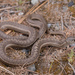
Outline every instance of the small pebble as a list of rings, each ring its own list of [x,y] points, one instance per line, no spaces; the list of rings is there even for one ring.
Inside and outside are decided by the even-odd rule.
[[[38,3],[40,1],[36,0],[31,0],[31,3],[34,5]]]
[[[23,49],[22,52],[25,52],[27,54],[31,51],[29,50]]]
[[[39,64],[38,63],[38,65],[39,65]]]
[[[50,65],[52,64],[48,63],[48,67],[50,67]]]
[[[36,64],[31,64],[33,65],[28,66],[28,69],[32,71],[35,71],[36,70],[35,65]]]
[[[20,16],[24,14],[25,13],[21,12],[17,14]]]
[[[50,23],[47,24],[48,28],[49,30],[52,25],[51,23]]]
[[[40,2],[41,3],[46,0],[31,0],[31,3],[34,5]]]
[[[23,36],[21,33],[20,36]]]

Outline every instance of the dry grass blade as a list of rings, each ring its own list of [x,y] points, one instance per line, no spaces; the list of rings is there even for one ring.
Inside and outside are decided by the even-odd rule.
[[[28,69],[24,69],[28,72],[31,72],[35,74],[39,74],[39,73]]]
[[[49,0],[48,1],[48,14],[50,9],[49,6],[50,8]]]
[[[8,34],[12,31],[10,30],[4,33]]]
[[[14,8],[19,6],[14,6],[12,7],[8,7],[0,9],[0,11],[9,9]]]
[[[64,28],[63,23],[63,17],[61,15],[61,24],[62,30],[64,29],[63,26]]]
[[[71,67],[74,72],[75,72],[75,70],[73,66],[68,62],[69,66]]]
[[[15,75],[15,74],[5,68],[1,66],[0,65],[0,69],[10,74],[11,75]]]

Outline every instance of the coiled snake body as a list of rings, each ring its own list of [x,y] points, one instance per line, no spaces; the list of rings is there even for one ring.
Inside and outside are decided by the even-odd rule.
[[[28,37],[22,36],[15,36],[13,37],[5,34],[4,32],[0,31],[0,36],[3,40],[0,44],[1,45],[0,48],[1,54],[0,59],[4,61],[5,62],[9,62],[7,63],[11,64],[10,61],[15,65],[21,65],[25,63],[25,62],[21,62],[24,61],[24,60],[23,58],[22,61],[18,60],[19,61],[10,58],[7,56],[5,51],[7,47],[13,45],[17,45],[25,47],[27,47],[33,44],[38,38],[42,37],[42,36],[46,31],[47,30],[46,27],[47,29],[46,23],[44,19],[41,15],[35,14],[33,16],[33,14],[29,16],[28,15],[27,21],[32,27],[29,26],[25,26],[21,24],[19,24],[15,22],[4,22],[0,23],[0,28],[3,29],[11,29],[22,33],[25,34],[30,35]],[[39,28],[39,32],[36,31],[33,27],[35,27]],[[14,64],[13,61],[16,61]],[[25,59],[26,62],[26,60],[27,60],[29,59]],[[44,21],[44,23],[41,22]]]
[[[46,32],[47,28],[46,22],[42,16],[37,14],[33,14],[29,16],[28,17],[26,20],[28,22],[32,27],[26,26],[24,26],[24,25],[13,22],[4,22],[0,23],[0,27],[3,29],[13,29],[20,32],[24,34],[28,34],[29,36],[30,37],[20,36],[14,36],[16,37],[9,36],[5,34],[1,31],[0,32],[0,37],[4,39],[5,39],[7,40],[3,40],[0,44],[0,59],[5,62],[9,64],[16,65],[24,65],[22,64],[27,65],[28,65],[34,62],[38,59],[40,52],[41,47],[48,45],[46,46],[50,45],[51,46],[60,47],[62,46],[67,42],[63,41],[64,42],[59,41],[61,42],[52,40],[50,38],[46,39],[47,38],[43,39],[37,41],[39,42],[36,42],[33,46],[31,52],[31,56],[30,54],[29,58],[25,59],[13,59],[7,56],[6,53],[6,49],[10,46],[16,45],[20,46],[27,47],[33,44],[38,38],[42,37],[45,32]],[[34,27],[36,27],[40,29],[38,33],[34,28],[31,28]]]
[[[40,53],[41,47],[46,46],[52,46],[61,48],[61,47],[64,42],[55,41],[50,39],[49,37],[48,39],[47,38],[43,39],[42,39],[35,43],[32,48],[31,52],[31,56],[30,54],[29,58],[25,59],[13,59],[9,57],[6,55],[6,50],[5,52],[6,48],[8,48],[10,46],[16,45],[20,45],[15,43],[14,42],[11,38],[11,40],[6,40],[1,43],[0,44],[0,51],[1,55],[0,53],[0,59],[9,64],[16,65],[24,65],[22,64],[27,65],[31,64],[36,61],[37,61],[38,58]],[[25,46],[21,44],[19,44],[22,46]],[[7,43],[7,44],[6,45],[6,43]]]

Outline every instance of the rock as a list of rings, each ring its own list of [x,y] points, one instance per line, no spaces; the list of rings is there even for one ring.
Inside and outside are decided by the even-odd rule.
[[[29,54],[30,50],[24,49],[21,51],[24,52],[27,54]]]
[[[74,5],[74,2],[72,1],[68,3],[68,7],[72,7],[70,6]]]
[[[31,0],[31,3],[34,5],[38,3],[40,1],[36,0]]]
[[[23,36],[21,33],[20,36]]]
[[[36,64],[31,64],[33,65],[28,66],[28,69],[32,71],[35,71],[36,70],[35,65]]]
[[[48,28],[49,30],[52,25],[51,23],[50,23],[47,24]]]
[[[31,0],[31,3],[34,5],[40,2],[41,3],[46,0]]]
[[[20,16],[24,14],[23,12],[19,12],[18,15]]]

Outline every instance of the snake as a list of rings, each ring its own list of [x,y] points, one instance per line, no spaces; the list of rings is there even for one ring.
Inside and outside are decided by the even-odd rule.
[[[35,33],[35,34],[32,34],[35,36],[36,33],[36,31],[35,32],[34,28],[22,25],[23,24],[19,24],[15,22],[11,22],[9,21],[7,22],[1,22],[0,24],[0,28],[6,30],[6,29],[10,29],[20,32],[24,34],[28,34],[28,31],[30,33]],[[4,32],[0,30],[0,38],[5,39],[17,39],[21,40],[25,39],[24,40],[28,38],[24,36],[13,36],[13,37],[4,33]],[[32,31],[33,31],[34,32],[32,32]],[[31,35],[30,36],[31,38]]]
[[[51,46],[61,48],[63,44],[64,45],[66,44],[65,40],[64,42],[51,40],[50,38],[44,38],[46,39],[41,39],[36,42],[33,46],[31,52],[31,54],[28,58],[24,59],[17,59],[9,58],[11,57],[7,56],[6,51],[7,48],[11,46],[16,46],[14,45],[23,47],[25,45],[21,43],[20,44],[16,44],[16,42],[13,42],[17,40],[14,39],[14,41],[12,39],[8,40],[10,39],[5,40],[0,43],[0,59],[4,62],[11,65],[28,65],[33,63],[37,61],[40,54],[40,49],[45,46]],[[63,47],[64,47],[65,46],[63,46]]]
[[[30,54],[29,58],[23,59],[15,59],[8,57],[6,53],[6,49],[11,46],[16,46],[14,45],[23,47],[23,45],[22,44],[18,44],[14,43],[14,42],[11,38],[11,42],[9,39],[7,40],[2,41],[0,44],[0,59],[4,62],[11,65],[26,65],[24,66],[29,65],[35,63],[38,59],[40,55],[41,49],[42,47],[49,46],[59,48],[63,48],[72,43],[72,42],[70,41],[74,39],[75,38],[67,38],[66,40],[62,41],[52,40],[54,39],[48,38],[44,38],[39,40],[32,46],[31,55]],[[6,43],[7,43],[7,44],[6,45]],[[71,40],[70,40],[70,39],[71,39]]]
[[[61,42],[61,41],[52,40],[51,38],[43,38],[45,39],[41,39],[36,42],[33,46],[31,52],[31,56],[30,54],[29,58],[23,59],[17,59],[9,58],[11,57],[7,56],[6,51],[7,48],[11,46],[18,46],[25,47],[24,44],[20,43],[16,44],[16,42],[13,42],[17,40],[14,39],[14,41],[12,39],[8,39],[1,42],[0,45],[0,51],[1,55],[0,53],[0,59],[4,62],[11,65],[24,65],[22,64],[27,65],[28,65],[33,63],[37,61],[39,57],[40,53],[42,47],[47,46],[51,46],[61,48],[65,46],[66,46],[67,42],[65,41]]]
[[[0,31],[0,33],[1,35],[0,36],[3,39],[16,39],[16,41],[15,41],[16,43],[23,43],[25,45],[25,47],[32,45],[37,39],[43,36],[44,33],[46,32],[47,29],[46,29],[47,28],[47,25],[44,18],[43,18],[43,16],[37,14],[34,14],[34,15],[32,14],[32,15],[30,15],[30,16],[32,16],[32,17],[29,18],[29,15],[27,19],[28,20],[28,24],[30,24],[32,27],[29,26],[26,26],[22,24],[19,24],[15,22],[10,22],[9,20],[8,22],[2,22],[2,23],[0,23],[0,27],[1,29],[11,29],[17,31],[17,32],[21,32],[22,34],[26,34],[30,36],[28,38],[24,36],[14,36],[14,37],[5,34],[4,32]],[[39,33],[37,31],[35,31],[35,29],[33,27],[36,27],[40,29]],[[36,24],[36,22],[38,22],[38,24],[37,25],[35,25]],[[33,19],[36,21],[33,21]],[[30,23],[30,21],[33,23]],[[44,23],[41,22],[44,21]],[[39,21],[37,21],[38,19]],[[40,18],[42,18],[40,19]],[[31,20],[29,21],[29,20]],[[28,39],[26,40],[26,39]],[[32,15],[33,15],[33,16]],[[35,16],[35,17],[34,16]],[[24,40],[25,40],[25,41]]]
[[[27,37],[23,36],[22,38],[18,36],[19,37],[15,36],[17,37],[12,37],[7,35],[0,31],[1,34],[0,37],[6,40],[3,40],[0,44],[0,59],[4,62],[8,64],[15,65],[21,65],[25,64],[23,65],[28,65],[33,63],[37,61],[38,58],[40,53],[40,49],[44,46],[48,46],[48,45],[50,46],[59,47],[59,48],[63,46],[63,47],[68,43],[64,41],[63,42],[59,41],[55,41],[50,39],[51,38],[46,39],[48,38],[43,39],[39,39],[35,44],[34,42],[39,38],[43,36],[47,29],[47,25],[45,19],[42,19],[44,18],[40,15],[36,14],[33,14],[29,16],[28,17],[26,20],[32,27],[28,26],[25,26],[21,24],[19,24],[15,22],[4,22],[0,23],[1,30],[2,29],[10,29],[14,30],[13,29],[17,31],[22,32],[23,34],[27,33],[25,34],[29,34],[29,37]],[[30,54],[29,58],[23,59],[13,59],[8,56],[7,57],[6,50],[7,48],[11,46],[16,46],[27,47],[33,44],[34,43],[34,45],[32,47],[31,52],[31,56]],[[35,29],[36,27],[40,29],[38,33]],[[62,33],[57,33],[60,34]],[[32,28],[33,27],[35,28]]]
[[[43,15],[38,14],[34,14],[36,13],[29,15],[26,19],[26,20],[30,26],[31,24],[32,27],[36,27],[39,28],[39,33],[38,38],[41,38],[47,30],[47,34],[49,32],[48,29],[46,20],[41,16]],[[38,24],[39,24],[39,25],[38,26]]]

